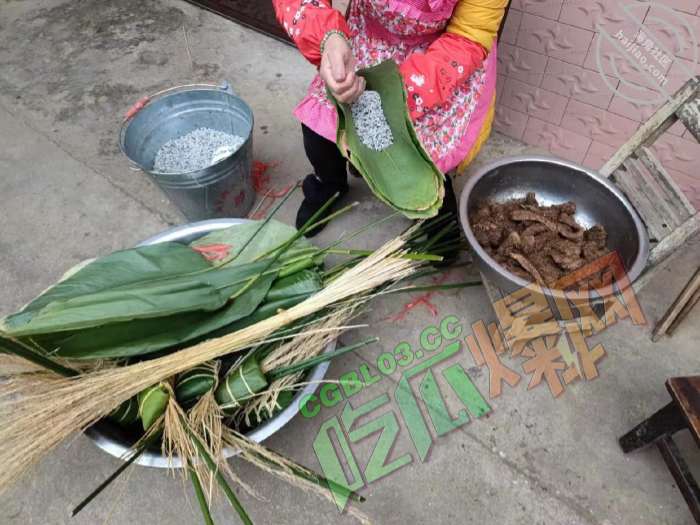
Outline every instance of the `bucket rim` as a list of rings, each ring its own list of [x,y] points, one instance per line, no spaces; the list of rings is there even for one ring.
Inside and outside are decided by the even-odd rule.
[[[176,176],[191,175],[217,165],[232,158],[252,140],[255,127],[254,113],[250,105],[231,88],[225,80],[221,85],[201,83],[176,86],[162,90],[154,94],[139,99],[126,114],[120,126],[118,138],[119,149],[131,165],[139,170],[151,175],[170,177]],[[242,145],[230,155],[202,169],[183,172],[160,172],[144,168],[141,164],[132,159],[125,149],[125,138],[129,128],[134,121],[139,112],[154,102],[166,99],[170,97],[193,91],[207,91],[225,94],[235,98],[243,104],[250,114],[251,130],[248,136]],[[142,100],[146,100],[137,110],[133,110]]]

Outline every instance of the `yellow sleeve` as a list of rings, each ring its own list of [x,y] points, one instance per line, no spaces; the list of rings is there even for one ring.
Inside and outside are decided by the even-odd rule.
[[[455,8],[447,28],[447,32],[462,36],[480,44],[489,52],[493,42],[497,35],[499,27],[509,0],[460,0]]]

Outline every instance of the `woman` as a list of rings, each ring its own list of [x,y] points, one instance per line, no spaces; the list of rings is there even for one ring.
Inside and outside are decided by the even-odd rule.
[[[307,94],[294,113],[301,120],[305,151],[314,170],[303,182],[304,199],[297,215],[298,228],[335,193],[345,194],[348,190],[346,162],[336,146],[337,112],[326,96],[326,88],[341,102],[352,103],[365,89],[364,80],[354,71],[391,59],[397,62],[406,87],[409,113],[422,145],[443,173],[471,161],[488,136],[492,124],[496,76],[496,36],[508,0],[353,0],[346,20],[340,12],[332,8],[329,0],[273,0],[278,19],[304,56],[320,69]],[[455,197],[449,177],[446,182],[446,194],[441,214],[456,211]]]

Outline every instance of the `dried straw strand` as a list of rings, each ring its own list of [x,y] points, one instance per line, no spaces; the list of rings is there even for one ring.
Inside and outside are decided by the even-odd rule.
[[[226,428],[224,432],[224,440],[230,446],[240,450],[241,458],[261,469],[305,491],[316,494],[331,502],[335,503],[331,490],[322,486],[323,482],[316,473],[272,450],[247,438],[231,429]],[[362,523],[367,524],[371,523],[367,515],[366,515],[351,505],[347,507],[348,513]]]

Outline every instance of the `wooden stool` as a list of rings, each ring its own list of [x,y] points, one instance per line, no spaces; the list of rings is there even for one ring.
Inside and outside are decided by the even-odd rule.
[[[619,444],[625,453],[653,444],[657,446],[683,495],[696,522],[700,525],[700,488],[681,455],[672,437],[674,433],[687,428],[693,436],[696,442],[700,447],[700,376],[672,378],[666,381],[666,386],[672,398],[670,403],[619,439]]]

